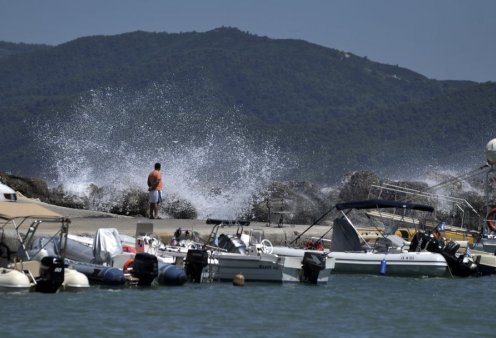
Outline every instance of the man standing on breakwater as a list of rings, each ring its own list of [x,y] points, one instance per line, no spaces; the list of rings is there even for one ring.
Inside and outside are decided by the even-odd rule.
[[[158,215],[160,205],[162,201],[162,193],[163,183],[160,171],[161,169],[161,163],[155,163],[154,170],[148,175],[148,179],[147,181],[149,194],[150,212],[150,219],[161,219]]]

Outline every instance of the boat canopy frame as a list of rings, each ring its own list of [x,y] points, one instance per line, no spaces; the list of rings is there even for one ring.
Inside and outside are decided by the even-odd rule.
[[[61,258],[65,258],[65,249],[67,245],[67,239],[71,220],[67,217],[63,216],[36,203],[8,202],[0,202],[0,222],[0,226],[3,238],[6,227],[12,225],[17,239],[27,259],[31,259],[27,249],[32,243],[39,226],[43,223],[60,223],[60,228],[55,234],[51,236],[50,240],[43,245],[35,255],[53,240],[59,236],[60,250],[59,254]],[[21,232],[21,227],[31,221],[24,238]]]
[[[420,204],[388,200],[376,199],[370,199],[368,200],[354,201],[336,204],[335,206],[337,210],[356,209],[358,210],[363,209],[370,209],[391,208],[408,209],[422,211],[431,212],[435,209],[431,206]]]

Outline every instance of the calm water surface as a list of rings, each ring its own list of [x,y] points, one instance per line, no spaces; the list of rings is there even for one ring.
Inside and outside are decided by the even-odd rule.
[[[496,328],[493,315],[496,303],[496,277],[464,279],[418,279],[364,276],[334,275],[327,285],[272,284],[248,283],[243,287],[235,287],[228,283],[218,283],[198,285],[188,284],[181,287],[162,287],[147,289],[111,289],[94,287],[82,292],[63,292],[52,295],[33,293],[0,293],[2,326],[1,337],[227,337],[378,337],[439,337],[443,336],[472,337],[496,337]]]

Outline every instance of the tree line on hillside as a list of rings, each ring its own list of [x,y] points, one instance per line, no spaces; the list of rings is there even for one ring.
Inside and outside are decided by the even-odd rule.
[[[113,36],[100,36],[80,38],[54,47],[34,45],[21,46],[7,43],[0,43],[0,130],[4,136],[0,142],[1,147],[10,151],[0,153],[0,169],[25,174],[38,174],[41,152],[33,142],[33,121],[62,119],[72,113],[74,102],[91,89],[108,88],[140,89],[155,83],[171,83],[178,94],[177,100],[200,107],[205,103],[221,112],[237,107],[247,129],[257,137],[274,136],[283,151],[299,161],[288,178],[324,182],[339,177],[347,171],[357,169],[389,170],[399,165],[410,164],[456,163],[467,157],[476,158],[479,147],[490,139],[495,120],[496,87],[494,83],[479,84],[467,81],[435,81],[405,68],[377,63],[353,54],[320,46],[299,40],[275,40],[224,27],[203,33],[192,32],[175,34],[135,32]]]

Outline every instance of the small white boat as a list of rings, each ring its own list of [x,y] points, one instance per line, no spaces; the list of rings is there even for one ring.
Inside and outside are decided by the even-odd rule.
[[[0,202],[0,218],[3,222],[0,227],[3,233],[8,225],[12,227],[20,246],[12,253],[5,243],[1,244],[7,248],[8,259],[1,260],[4,267],[3,286],[16,287],[17,283],[27,289],[26,278],[28,281],[30,290],[47,293],[54,293],[62,289],[66,274],[64,260],[67,237],[70,220],[36,203],[10,202]],[[37,230],[40,225],[47,222],[60,223],[60,229],[50,238],[59,240],[59,252],[55,255],[42,254],[43,246],[36,252],[30,252],[29,248],[34,241]],[[70,281],[73,288],[77,286],[86,284],[82,276],[74,274],[69,274],[75,282]],[[8,272],[13,269],[18,272]]]
[[[9,266],[16,277],[18,283],[25,288],[36,290],[36,286],[37,282],[40,278],[40,272],[42,273],[45,268],[39,260],[31,260],[29,261],[23,261],[18,263],[14,263]],[[64,267],[63,276],[64,276],[61,289],[66,290],[78,290],[90,287],[88,278],[83,274],[69,267]],[[0,268],[0,271],[6,269]]]
[[[295,257],[281,256],[261,252],[254,254],[255,253],[242,254],[234,253],[218,252],[214,254],[219,263],[219,270],[217,278],[222,281],[233,281],[237,274],[241,273],[246,281],[271,282],[296,282],[327,283],[333,266],[325,265],[320,273],[311,281],[309,276],[305,279],[305,268],[301,257]]]
[[[341,216],[335,219],[332,228],[332,237],[330,241],[323,238],[331,229],[317,239],[318,243],[330,242],[330,247],[324,250],[328,256],[335,259],[333,273],[349,273],[416,277],[427,276],[434,277],[449,276],[449,269],[445,258],[440,254],[424,250],[408,251],[410,243],[395,235],[386,235],[380,232],[383,236],[377,240],[373,247],[362,237],[351,219],[351,215],[362,209],[377,209],[380,216],[382,208],[401,209],[400,216],[394,221],[399,222],[405,215],[406,211],[425,211],[432,212],[433,208],[429,206],[384,200],[367,200],[338,204],[328,211],[313,224],[309,228],[315,225],[334,209],[341,211]],[[274,251],[280,253],[282,249],[278,248]],[[380,227],[385,228],[383,222]],[[373,225],[370,229],[377,229]],[[296,238],[301,237],[305,231]],[[292,249],[295,253],[298,249]]]
[[[246,243],[243,239],[243,226],[250,223],[239,224],[235,235],[217,234],[224,221],[208,220],[214,226],[210,238],[211,245],[215,245],[212,249],[212,255],[218,262],[218,279],[224,281],[233,281],[235,276],[240,273],[244,276],[244,281],[283,282],[327,283],[334,264],[334,259],[328,259],[323,252],[303,252],[299,255],[293,256],[281,256],[273,253],[273,245],[266,238],[258,243]]]
[[[193,231],[182,231],[181,228],[177,229],[170,244],[163,243],[158,235],[153,232],[153,223],[137,223],[136,237],[125,236],[121,236],[121,240],[124,246],[137,252],[143,252],[157,256],[160,265],[158,278],[159,284],[170,285],[183,285],[185,276],[187,281],[193,283],[211,282],[216,279],[218,271],[218,262],[204,244],[200,243],[201,239],[195,235]]]
[[[157,236],[145,234],[135,238],[119,234],[118,230],[114,228],[99,228],[93,238],[72,235],[68,237],[67,257],[70,266],[88,276],[92,283],[115,286],[120,285],[128,285],[149,286],[153,284],[164,285],[183,285],[186,281],[186,276],[183,269],[169,262],[158,254],[158,246],[162,244]]]
[[[441,277],[448,275],[447,264],[442,255],[430,252],[394,253],[352,252],[330,252],[328,256],[336,259],[334,273],[353,273],[379,275],[379,274],[393,276],[418,276]]]
[[[409,251],[409,243],[394,235],[385,235],[376,242],[374,247],[370,247],[366,241],[361,239],[358,231],[349,216],[352,210],[373,209],[380,210],[384,208],[400,210],[399,214],[404,216],[408,212],[416,211],[433,212],[433,208],[429,206],[386,200],[364,200],[338,204],[334,207],[341,212],[341,217],[334,219],[331,246],[328,255],[336,259],[334,273],[353,273],[383,275],[421,277],[434,277],[449,276],[448,265],[443,255],[425,250],[419,251]]]

